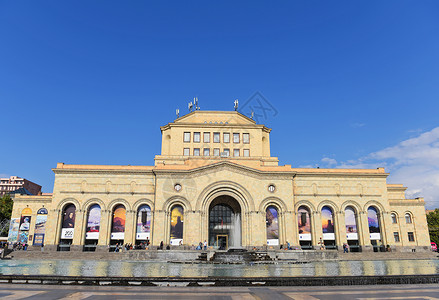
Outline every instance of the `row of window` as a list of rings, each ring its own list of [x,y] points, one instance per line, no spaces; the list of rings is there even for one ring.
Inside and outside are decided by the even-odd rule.
[[[222,156],[229,157],[230,155],[230,149],[226,148],[223,149],[223,153],[222,151],[221,153],[219,148],[215,148],[213,149],[213,153],[211,154],[211,149],[209,148],[203,148],[203,156],[212,156],[210,155],[217,156],[217,157]],[[201,149],[199,148],[194,148],[192,152],[193,157],[194,156],[201,156]],[[248,149],[242,149],[242,156],[245,157],[250,157],[250,150]],[[241,150],[239,149],[233,149],[233,157],[237,157],[241,156]],[[183,155],[186,156],[190,156],[191,154],[190,148],[184,148],[183,151]]]
[[[413,242],[415,241],[414,234],[413,232],[408,232],[408,240],[409,242]],[[400,242],[400,237],[398,232],[395,232],[393,233],[395,242]]]
[[[412,218],[410,214],[408,213],[406,213],[405,216],[405,220],[407,224],[411,224],[412,222]],[[392,222],[393,224],[397,224],[398,222],[397,217],[395,213],[392,213],[391,216]]]
[[[201,132],[193,132],[193,142],[196,143],[200,143],[201,141]],[[206,143],[210,143],[211,141],[211,133],[209,132],[203,132],[203,142]],[[242,133],[242,141],[245,145],[250,143],[250,134],[248,133]],[[220,139],[221,135],[219,132],[214,132],[213,135],[213,142],[216,143],[221,143]],[[240,143],[241,141],[241,134],[239,133],[233,133],[233,143]],[[230,133],[223,133],[223,143],[230,143]],[[189,132],[184,132],[184,142],[191,142],[191,133]]]

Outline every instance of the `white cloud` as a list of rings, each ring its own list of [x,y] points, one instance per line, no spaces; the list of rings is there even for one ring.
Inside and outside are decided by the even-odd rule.
[[[370,168],[385,167],[386,171],[391,173],[388,179],[388,183],[401,183],[408,187],[406,194],[408,198],[417,197],[425,197],[427,209],[439,207],[439,126],[430,131],[420,134],[417,136],[403,141],[394,146],[383,149],[372,153],[357,160],[352,160],[338,163],[335,167],[340,168]],[[321,160],[330,167],[334,167],[334,160],[325,157]]]
[[[321,159],[321,162],[329,166],[332,166],[337,164],[337,161],[336,160],[332,158],[324,157],[325,158]]]

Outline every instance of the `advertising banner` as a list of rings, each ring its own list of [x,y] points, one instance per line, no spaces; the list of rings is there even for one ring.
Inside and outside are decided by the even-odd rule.
[[[346,228],[347,240],[358,240],[357,227],[356,223],[355,212],[352,208],[348,207],[345,211],[345,222]]]
[[[93,205],[92,205],[89,211],[87,224],[86,231],[86,239],[99,239],[100,222],[101,218],[101,207],[97,204]]]
[[[311,241],[311,230],[310,215],[307,209],[303,207],[300,207],[298,211],[298,220],[299,236],[299,240],[306,241]]]
[[[35,227],[34,238],[33,245],[38,246],[42,246],[44,242],[45,232],[45,228],[47,220],[47,214],[43,214],[41,215],[37,215]]]
[[[380,226],[377,211],[374,207],[369,207],[368,212],[368,222],[369,226],[370,238],[372,240],[380,240]]]
[[[8,234],[8,242],[12,242],[13,243],[17,242],[18,238],[18,234],[19,228],[20,219],[18,218],[12,218],[10,221],[9,233]]]
[[[183,239],[183,232],[184,212],[183,207],[179,205],[172,207],[171,214],[171,228],[170,232],[171,240],[171,245],[179,245],[181,240]]]
[[[139,240],[145,240],[150,238],[151,213],[151,208],[147,205],[143,205],[139,208],[137,216],[136,237],[136,239]]]
[[[26,244],[28,243],[28,239],[29,233],[28,231],[22,231],[24,232],[19,232],[18,238],[18,242],[22,244]]]
[[[20,224],[19,231],[28,231],[30,230],[30,226],[31,216],[22,216],[20,220]]]
[[[123,240],[124,238],[125,225],[126,217],[126,209],[122,206],[118,206],[114,211],[113,221],[112,226],[111,239],[116,240]]]
[[[279,245],[279,227],[278,216],[278,212],[276,208],[272,206],[271,206],[267,208],[266,213],[266,229],[267,241],[267,245]]]
[[[333,215],[332,210],[328,206],[324,206],[322,209],[321,213],[322,227],[323,236],[323,240],[335,240],[334,228]]]

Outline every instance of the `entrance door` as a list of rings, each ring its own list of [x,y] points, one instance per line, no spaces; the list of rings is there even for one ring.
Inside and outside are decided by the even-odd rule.
[[[217,244],[219,248],[219,250],[226,250],[228,247],[228,235],[217,235]]]

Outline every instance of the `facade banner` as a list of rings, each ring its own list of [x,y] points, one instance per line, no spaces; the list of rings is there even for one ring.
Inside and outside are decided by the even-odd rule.
[[[62,226],[63,229],[68,228],[69,228],[73,229],[75,224],[75,215],[76,209],[74,205],[69,205],[64,211],[63,221]]]
[[[171,242],[170,240],[171,245],[178,245],[182,242],[183,236],[183,232],[184,212],[183,207],[179,205],[177,205],[172,208],[171,213],[171,227],[170,234]]]
[[[44,242],[45,232],[45,228],[47,220],[47,214],[40,214],[42,215],[37,215],[36,220],[34,235],[33,245],[38,246],[43,246]]]
[[[347,240],[358,240],[357,226],[356,223],[355,211],[350,207],[349,207],[345,209],[345,220],[346,230]]]
[[[18,241],[18,234],[19,228],[20,218],[12,218],[10,221],[9,231],[8,236],[8,242],[10,242],[14,243]]]
[[[114,212],[111,235],[111,239],[116,240],[120,240],[124,239],[124,235],[126,218],[126,210],[124,206],[120,205],[114,211]]]
[[[18,242],[22,244],[27,244],[28,242],[29,233],[30,232],[26,231],[21,232],[20,230],[18,237]]]
[[[48,212],[46,208],[40,208],[37,212],[38,215],[45,214],[46,214],[47,216]]]
[[[322,227],[323,236],[323,240],[335,240],[334,228],[333,215],[332,210],[329,206],[324,206],[322,209],[321,213]]]
[[[377,210],[373,207],[369,207],[368,210],[368,221],[370,237],[371,240],[379,240],[381,239],[380,234],[380,227]]]
[[[137,218],[136,239],[139,240],[143,240],[150,239],[150,235],[151,215],[151,210],[149,206],[147,205],[142,205],[138,210]]]
[[[95,240],[99,239],[100,222],[101,218],[101,207],[97,204],[90,206],[87,223],[86,232],[86,239],[95,239]]]
[[[22,216],[20,220],[20,224],[19,231],[28,231],[30,230],[30,226],[31,216]]]
[[[298,211],[298,220],[299,236],[299,240],[304,241],[310,241],[312,240],[311,235],[311,229],[310,216],[309,212],[306,208],[302,207],[300,207]]]
[[[277,209],[273,206],[269,206],[266,210],[266,227],[267,241],[267,245],[279,245],[279,230],[278,213]]]

